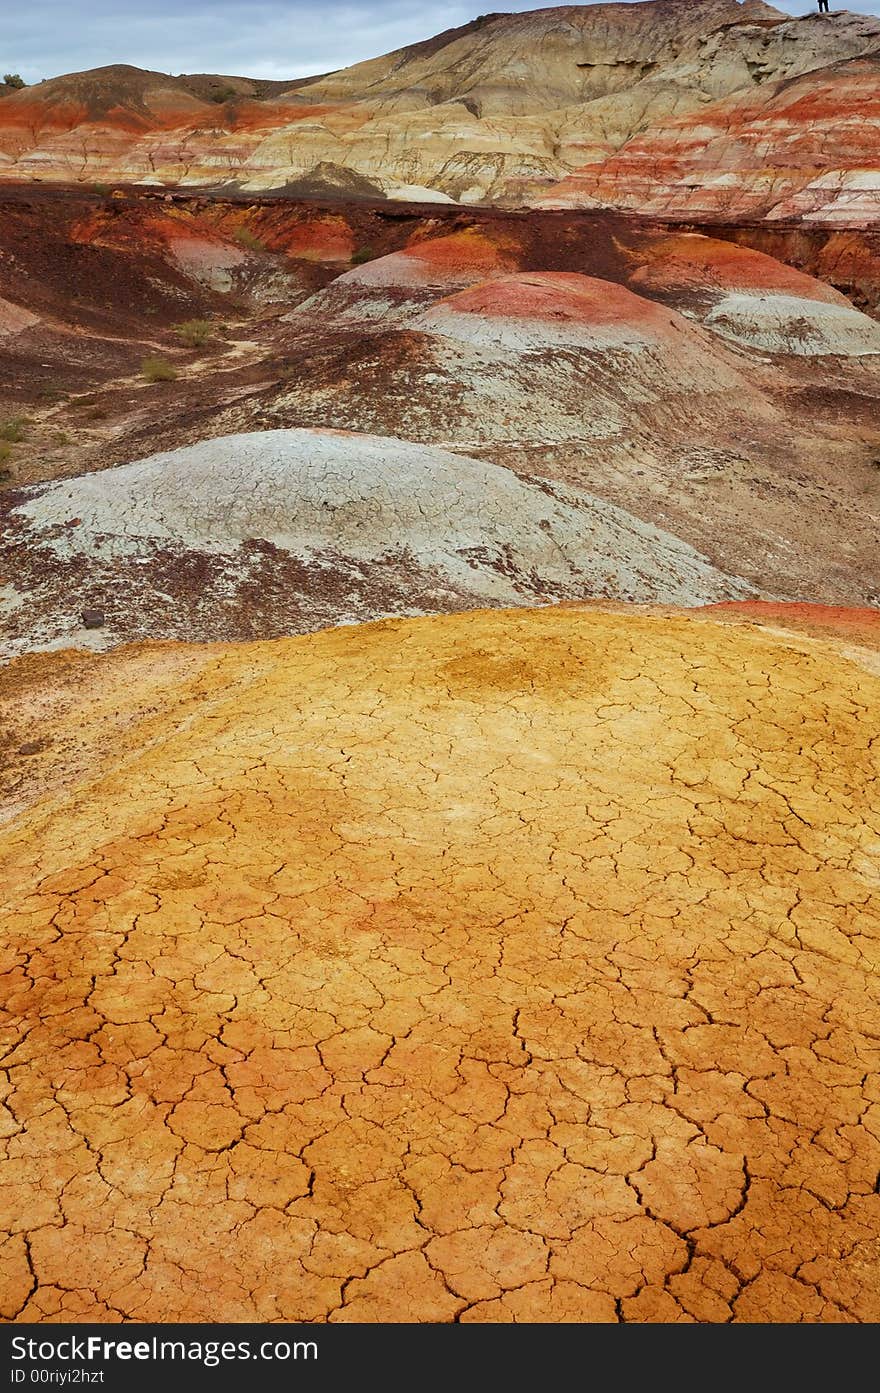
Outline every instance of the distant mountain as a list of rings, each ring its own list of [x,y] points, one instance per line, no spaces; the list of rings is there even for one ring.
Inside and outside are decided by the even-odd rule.
[[[581,206],[616,206],[671,215],[782,216],[865,224],[880,220],[880,19],[846,12],[793,19],[759,0],[652,0],[638,4],[605,4],[490,15],[393,53],[324,76],[273,83],[216,75],[170,76],[120,65],[59,77],[5,96],[0,111],[0,179],[233,186],[252,191],[307,188],[347,197],[368,196]]]

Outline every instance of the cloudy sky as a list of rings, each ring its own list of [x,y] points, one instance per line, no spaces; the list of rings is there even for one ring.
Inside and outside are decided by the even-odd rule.
[[[431,36],[493,9],[492,0],[421,0],[237,0],[23,0],[23,4],[11,2],[0,24],[0,72],[17,71],[28,81],[121,61],[164,72],[211,72],[269,78],[304,76],[344,66]],[[795,15],[814,11],[812,0],[775,0],[776,6]],[[517,11],[540,7],[536,0],[495,0],[498,10]],[[880,15],[880,0],[849,0],[848,9]]]

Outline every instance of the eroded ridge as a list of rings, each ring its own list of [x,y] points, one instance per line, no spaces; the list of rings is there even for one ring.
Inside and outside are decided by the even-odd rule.
[[[220,651],[179,674],[146,715],[80,771],[80,784],[18,816],[2,833],[7,947],[2,1291],[5,1319],[835,1321],[878,1319],[880,1094],[877,1078],[877,719],[880,679],[864,656],[877,626],[868,616],[842,640],[793,630],[719,618],[566,607],[388,622]],[[136,660],[129,665],[131,709],[140,709]]]

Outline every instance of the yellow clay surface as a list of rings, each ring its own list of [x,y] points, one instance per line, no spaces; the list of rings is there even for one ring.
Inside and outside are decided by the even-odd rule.
[[[865,643],[721,618],[572,607],[386,622],[268,643],[189,651],[168,645],[168,683],[157,684],[157,646],[78,661],[76,683],[113,671],[109,737],[81,751],[64,786],[56,782],[0,829],[5,969],[0,1247],[0,1310],[6,1320],[877,1320],[880,1316],[880,1086],[877,1081],[880,680]],[[89,719],[80,702],[42,704],[44,733],[64,749]],[[41,659],[44,689],[70,659]]]

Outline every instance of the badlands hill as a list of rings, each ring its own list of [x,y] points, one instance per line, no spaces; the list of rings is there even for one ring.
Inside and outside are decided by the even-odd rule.
[[[0,652],[86,641],[79,615],[83,605],[99,605],[108,623],[93,639],[101,645],[138,637],[213,639],[286,634],[381,617],[599,595],[694,604],[753,593],[745,582],[722,574],[684,542],[580,489],[522,478],[501,466],[396,439],[297,429],[225,437],[95,474],[4,495],[0,503],[0,562],[12,581],[6,588]]]
[[[880,707],[877,616],[775,606],[657,614],[576,606],[398,621],[232,648],[140,645],[98,657],[68,653],[19,659],[0,674],[13,772],[0,844],[8,953],[2,994],[10,1017],[4,1116],[0,1309],[5,1320],[876,1321],[880,1316],[877,1060],[877,711]]]
[[[754,596],[861,606],[880,603],[877,538],[880,495],[880,324],[832,286],[759,251],[711,236],[637,224],[620,215],[548,211],[332,209],[275,200],[117,198],[13,191],[0,224],[0,422],[25,422],[0,465],[0,647],[5,654],[70,643],[100,646],[147,637],[211,640],[268,637],[382,617],[595,597],[683,605]],[[823,271],[845,261],[853,233],[799,233],[785,243]],[[177,380],[151,384],[138,369],[145,354],[166,353]],[[203,350],[187,348],[177,331],[192,313],[209,336]],[[84,631],[80,614],[91,607],[104,613],[102,628]],[[869,263],[860,300],[877,304]]]
[[[282,93],[244,79],[170,77],[119,66],[51,79],[0,101],[0,177],[13,180],[114,181],[269,189],[356,196],[524,203],[535,198],[555,206],[616,206],[671,214],[792,217],[863,225],[877,220],[880,20],[847,12],[793,19],[759,0],[649,0],[645,3],[561,7],[518,14],[492,14],[413,46],[329,75],[289,83]]]
[[[494,15],[354,68],[289,84],[114,68],[57,78],[0,99],[0,907],[4,955],[0,1318],[9,1321],[880,1321],[877,1002],[880,652],[880,221],[877,217],[880,21],[846,13],[793,19],[756,0],[653,0]]]

